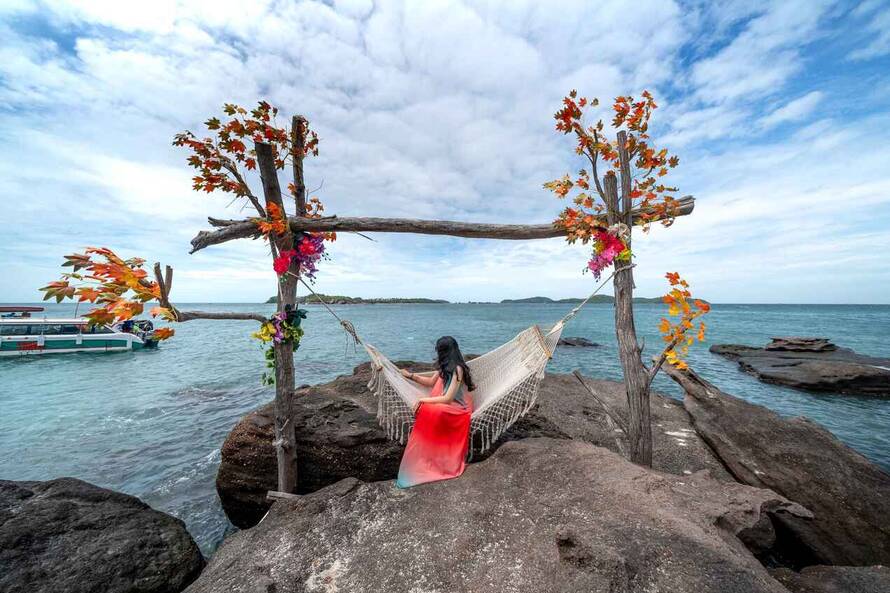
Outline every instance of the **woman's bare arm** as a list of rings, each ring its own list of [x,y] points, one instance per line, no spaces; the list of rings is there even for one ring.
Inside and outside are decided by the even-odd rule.
[[[438,371],[433,371],[421,373],[413,373],[404,369],[401,369],[401,374],[405,377],[417,383],[431,388],[436,382]]]

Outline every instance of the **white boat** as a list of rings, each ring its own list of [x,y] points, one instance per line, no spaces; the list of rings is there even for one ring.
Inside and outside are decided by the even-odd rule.
[[[102,325],[89,326],[87,318],[62,318],[34,317],[30,314],[43,311],[43,307],[0,307],[0,356],[14,356],[82,352],[115,352],[156,348],[157,342],[151,339],[151,321],[137,320],[113,327]]]

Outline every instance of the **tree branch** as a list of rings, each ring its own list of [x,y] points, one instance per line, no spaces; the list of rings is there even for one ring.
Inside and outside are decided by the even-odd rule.
[[[252,320],[264,323],[268,320],[266,316],[256,313],[185,311],[180,311],[170,302],[169,295],[172,284],[173,269],[169,266],[165,266],[165,273],[162,277],[160,263],[155,263],[153,269],[156,281],[160,288],[159,305],[172,311],[175,321],[182,322],[198,319],[229,320]]]
[[[657,358],[653,357],[654,365],[648,369],[647,385],[650,385],[666,360],[667,352],[675,347],[679,342],[681,338],[674,338],[663,350]]]
[[[176,310],[178,322],[184,322],[198,319],[221,320],[252,320],[260,323],[264,323],[269,320],[266,316],[256,313],[244,312],[246,313],[234,312],[216,312],[194,311],[182,311]]]
[[[565,236],[565,231],[551,223],[532,225],[513,225],[417,219],[340,217],[333,216],[319,218],[289,217],[288,221],[292,232],[379,232],[408,233],[508,240],[520,240],[541,239]],[[219,230],[201,231],[191,242],[193,253],[203,248],[241,238],[258,238],[260,234],[254,222],[250,220],[231,220],[209,219],[210,224]],[[678,207],[672,216],[682,216],[690,214],[694,208],[694,197],[687,196],[678,200]],[[654,208],[643,210],[636,209],[631,213],[635,222],[641,219],[641,215],[654,213]],[[605,215],[600,216],[605,220]]]
[[[220,162],[222,166],[234,176],[236,180],[244,189],[246,193],[245,197],[251,202],[260,217],[266,217],[266,213],[256,196],[254,196],[246,182],[241,175],[236,166],[229,158],[221,154],[220,155]]]
[[[602,399],[595,392],[586,382],[578,370],[576,370],[572,373],[581,384],[601,407],[603,408],[607,415],[623,433],[627,434],[627,425],[623,418],[615,411]]]
[[[606,196],[604,191],[600,183],[597,170],[597,165],[598,151],[595,151],[593,157],[587,156],[591,162],[592,166],[592,173],[596,188],[601,197],[604,202],[606,201]],[[598,135],[597,131],[594,129],[594,139],[597,145],[599,144]]]

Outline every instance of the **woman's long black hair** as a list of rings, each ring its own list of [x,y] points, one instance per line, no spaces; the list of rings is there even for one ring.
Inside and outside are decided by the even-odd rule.
[[[439,373],[446,385],[459,366],[462,369],[463,381],[469,391],[475,390],[475,386],[472,380],[469,368],[466,363],[456,340],[450,336],[443,336],[437,340],[436,344],[437,358],[437,365]]]

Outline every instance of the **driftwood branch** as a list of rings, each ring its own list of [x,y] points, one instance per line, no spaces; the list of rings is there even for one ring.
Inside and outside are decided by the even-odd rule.
[[[277,500],[294,501],[301,500],[302,496],[300,495],[277,491],[267,491],[266,497],[267,501],[273,502]]]
[[[679,342],[681,338],[674,338],[662,351],[659,356],[653,358],[653,366],[648,369],[648,385],[651,385],[655,377],[666,361],[668,351],[673,350]]]
[[[619,413],[615,410],[590,387],[577,369],[572,373],[576,378],[594,399],[604,410],[611,424],[610,428],[619,428],[626,436],[627,430],[626,423]]]
[[[291,217],[287,220],[293,232],[376,232],[409,233],[509,240],[545,239],[565,236],[565,231],[550,223],[531,225],[513,225],[416,219],[345,217],[332,216],[319,218]],[[257,238],[261,236],[254,222],[249,220],[232,220],[208,219],[211,225],[218,229],[213,231],[202,231],[191,241],[192,253],[210,246],[244,238]],[[686,216],[694,210],[694,197],[687,196],[679,200],[673,216]],[[643,214],[653,214],[651,210],[635,210],[631,212],[633,222],[640,220]]]
[[[246,313],[232,312],[219,312],[193,311],[182,311],[177,309],[177,321],[182,322],[199,319],[220,320],[253,320],[263,324],[269,319],[265,316],[257,313],[244,312]]]
[[[160,306],[170,310],[177,322],[182,322],[199,319],[226,320],[253,320],[262,323],[267,321],[266,317],[257,313],[186,311],[180,311],[169,301],[169,295],[172,284],[173,269],[169,266],[165,266],[165,272],[162,276],[160,263],[155,263],[153,268],[155,279],[159,286],[160,291],[159,302]]]
[[[664,368],[666,374],[683,388],[686,393],[696,398],[702,398],[712,396],[710,390],[713,386],[699,376],[690,368],[683,370],[679,369],[667,364]]]

